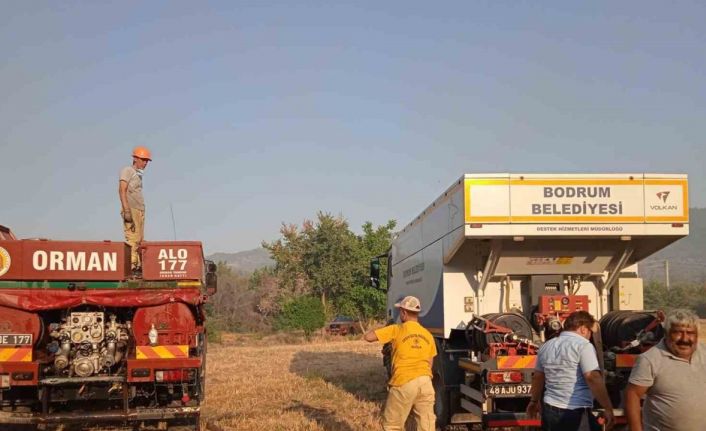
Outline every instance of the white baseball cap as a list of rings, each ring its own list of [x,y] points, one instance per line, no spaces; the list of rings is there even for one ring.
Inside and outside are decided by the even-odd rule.
[[[419,299],[413,296],[405,296],[402,300],[395,304],[395,308],[401,308],[409,311],[416,312],[420,312],[421,308],[421,304]]]

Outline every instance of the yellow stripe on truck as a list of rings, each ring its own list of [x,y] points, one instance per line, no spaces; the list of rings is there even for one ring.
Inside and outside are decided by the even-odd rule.
[[[0,362],[32,362],[32,347],[27,347],[25,348],[0,348]]]
[[[136,346],[136,359],[164,359],[187,358],[189,357],[188,352],[188,345],[167,345],[163,346]]]

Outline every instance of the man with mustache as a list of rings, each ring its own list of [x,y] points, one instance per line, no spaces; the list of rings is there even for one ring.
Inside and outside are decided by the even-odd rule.
[[[665,337],[659,344],[639,356],[630,376],[625,396],[625,403],[628,422],[631,431],[703,431],[705,427],[702,415],[704,392],[706,385],[706,347],[698,342],[699,317],[689,310],[679,309],[669,313],[665,322]],[[640,400],[645,395],[644,405],[641,409]]]

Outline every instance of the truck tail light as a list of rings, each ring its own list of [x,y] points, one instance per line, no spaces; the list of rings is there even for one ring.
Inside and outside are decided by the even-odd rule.
[[[171,370],[159,370],[155,371],[155,381],[160,382],[175,382],[190,381],[194,379],[195,373],[193,369],[175,369]]]
[[[521,372],[515,371],[508,371],[504,372],[488,372],[488,383],[498,384],[505,383],[517,383],[523,381],[523,376]]]

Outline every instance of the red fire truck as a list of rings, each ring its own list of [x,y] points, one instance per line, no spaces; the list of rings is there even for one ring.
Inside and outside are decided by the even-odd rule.
[[[162,429],[177,427],[199,430],[200,405],[204,397],[206,348],[204,303],[216,290],[216,265],[204,260],[201,242],[144,242],[141,247],[143,275],[134,278],[130,269],[130,249],[122,242],[88,242],[17,239],[8,228],[0,226],[0,429],[13,426],[50,428],[59,424],[91,425],[109,423],[133,425],[154,425]]]

